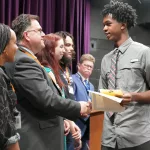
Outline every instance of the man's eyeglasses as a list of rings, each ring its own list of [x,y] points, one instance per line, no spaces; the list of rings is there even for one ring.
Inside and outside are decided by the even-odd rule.
[[[27,30],[24,32],[35,32],[41,34],[39,35],[44,35],[44,32],[40,29],[34,29],[32,30]]]
[[[92,68],[94,67],[87,64],[81,64],[85,67],[90,69],[94,69]]]

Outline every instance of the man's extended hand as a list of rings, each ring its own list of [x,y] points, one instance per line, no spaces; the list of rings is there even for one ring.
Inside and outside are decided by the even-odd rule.
[[[87,102],[81,101],[79,102],[81,106],[81,108],[80,112],[81,116],[87,117],[88,115],[89,113],[90,115],[91,109],[91,102]]]

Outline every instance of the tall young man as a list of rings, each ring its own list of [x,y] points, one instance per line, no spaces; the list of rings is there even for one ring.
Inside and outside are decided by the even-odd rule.
[[[120,2],[115,2],[111,1],[109,4],[105,5],[102,12],[103,18],[104,31],[108,40],[114,41],[115,48],[110,53],[106,54],[102,60],[101,67],[100,88],[108,89],[120,89],[124,92],[122,104],[127,108],[122,112],[118,113],[114,113],[106,112],[104,122],[103,129],[102,146],[102,150],[149,150],[150,144],[150,90],[149,92],[150,86],[150,48],[140,43],[138,43],[132,40],[128,32],[131,27],[135,26],[137,17],[136,12],[132,7],[126,3]]]

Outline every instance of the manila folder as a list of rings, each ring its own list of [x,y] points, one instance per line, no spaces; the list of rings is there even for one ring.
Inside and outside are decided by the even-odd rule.
[[[89,91],[90,95],[92,99],[92,110],[108,111],[115,112],[120,112],[125,110],[125,107],[122,107],[120,104],[122,100],[123,99],[113,96],[107,95],[102,93],[91,91]]]

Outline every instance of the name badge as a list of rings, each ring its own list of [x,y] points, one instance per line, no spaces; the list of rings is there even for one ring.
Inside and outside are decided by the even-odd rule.
[[[15,115],[15,128],[17,129],[21,129],[21,114],[20,111],[16,117]]]
[[[72,86],[70,85],[68,85],[68,89],[70,94],[74,94],[74,90]]]

